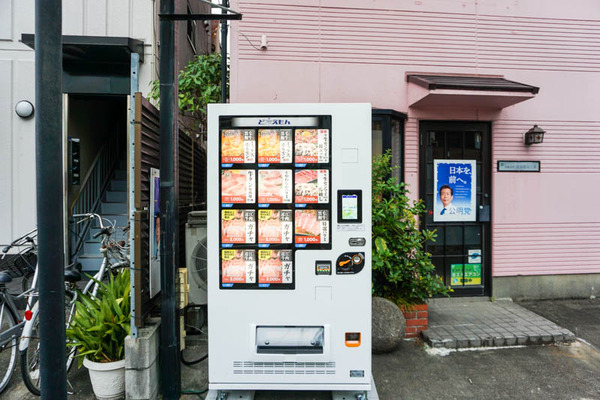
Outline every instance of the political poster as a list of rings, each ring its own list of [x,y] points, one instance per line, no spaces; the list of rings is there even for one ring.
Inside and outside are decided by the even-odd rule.
[[[476,221],[476,160],[434,160],[434,203],[433,216],[434,222]]]

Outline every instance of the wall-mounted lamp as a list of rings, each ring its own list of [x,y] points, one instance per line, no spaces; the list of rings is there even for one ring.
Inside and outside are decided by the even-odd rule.
[[[34,112],[34,107],[32,103],[26,100],[22,100],[17,103],[15,107],[15,111],[18,116],[22,118],[28,118],[32,116]]]
[[[526,145],[537,144],[542,143],[544,137],[545,131],[537,125],[534,125],[532,128],[527,131],[524,135],[524,142]]]

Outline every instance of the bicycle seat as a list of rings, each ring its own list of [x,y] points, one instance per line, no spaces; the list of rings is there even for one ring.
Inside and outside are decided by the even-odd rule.
[[[4,272],[0,272],[0,283],[8,283],[12,281],[12,278],[8,273]]]
[[[66,281],[73,283],[81,280],[82,279],[81,274],[82,267],[81,263],[77,262],[70,265],[65,268],[64,277]]]

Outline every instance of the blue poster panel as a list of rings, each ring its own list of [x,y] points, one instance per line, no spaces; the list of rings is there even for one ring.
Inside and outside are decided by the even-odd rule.
[[[476,160],[434,160],[434,195],[435,193],[433,216],[435,222],[468,221],[476,221]]]

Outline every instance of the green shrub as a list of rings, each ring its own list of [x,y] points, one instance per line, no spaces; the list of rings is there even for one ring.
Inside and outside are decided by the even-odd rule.
[[[70,346],[77,347],[80,367],[83,361],[83,357],[87,357],[90,361],[99,362],[110,362],[124,359],[124,345],[125,337],[130,334],[130,285],[129,270],[124,268],[115,276],[111,275],[108,284],[99,282],[100,286],[96,298],[79,293],[76,304],[76,312],[69,328],[66,333]]]
[[[372,196],[373,200],[372,219],[373,254],[372,279],[373,295],[389,299],[400,305],[422,304],[430,297],[448,294],[452,290],[445,286],[442,280],[435,272],[435,267],[431,260],[431,254],[424,251],[424,243],[429,240],[434,241],[436,236],[435,231],[419,229],[418,217],[424,215],[425,207],[421,201],[411,202],[408,197],[408,192],[404,183],[400,183],[393,176],[393,169],[391,165],[391,151],[374,158],[372,174]]]
[[[192,132],[202,134],[206,132],[207,122],[207,105],[211,103],[217,103],[221,102],[221,56],[218,52],[196,56],[179,72],[178,79],[178,107],[181,114],[191,118],[192,122],[181,120],[188,134]],[[147,96],[158,104],[160,97],[160,84],[159,80],[151,81],[151,91]],[[227,71],[227,86],[228,84],[228,69]]]

